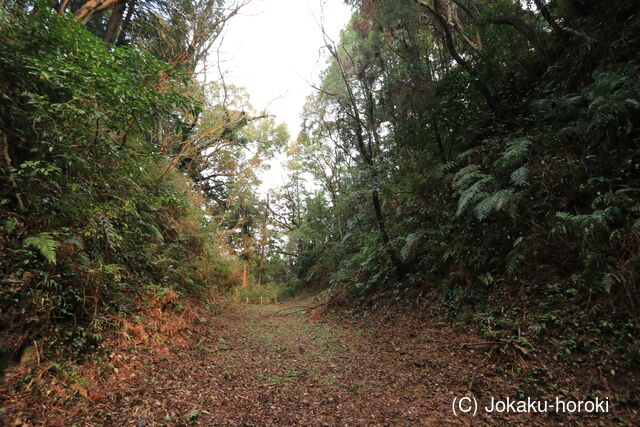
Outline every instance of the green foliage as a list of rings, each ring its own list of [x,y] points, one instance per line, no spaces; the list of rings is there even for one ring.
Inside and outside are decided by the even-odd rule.
[[[491,212],[501,211],[512,202],[513,196],[513,190],[509,189],[503,189],[489,195],[477,204],[474,209],[474,213],[479,220],[482,220],[488,217]]]
[[[441,2],[441,8],[451,13],[437,20],[434,11],[413,2],[351,0],[356,12],[336,47],[322,77],[321,92],[308,101],[303,117],[303,132],[292,154],[296,170],[312,175],[319,190],[295,207],[296,219],[287,248],[296,254],[294,268],[302,285],[315,286],[323,278],[341,295],[347,288],[353,300],[393,303],[408,295],[428,293],[436,297],[445,313],[459,315],[476,310],[475,321],[484,326],[488,337],[505,343],[503,350],[534,351],[535,341],[561,327],[575,331],[564,336],[570,352],[594,350],[578,329],[593,322],[636,323],[640,306],[637,284],[640,277],[639,138],[640,72],[637,56],[640,40],[633,22],[639,10],[627,2],[590,2],[579,19],[561,21],[577,33],[560,37],[537,8],[525,7],[523,2],[490,1],[466,11],[458,2]],[[524,311],[541,313],[539,321],[525,320]],[[381,211],[375,211],[371,192],[377,192]],[[460,27],[452,25],[449,17],[458,15]],[[452,35],[447,41],[443,24]],[[594,307],[610,307],[609,312]]]
[[[503,159],[508,162],[513,162],[522,161],[528,153],[532,143],[531,139],[524,137],[526,138],[518,138],[507,142],[506,149],[503,154]]]
[[[187,296],[206,297],[213,286],[230,287],[233,282],[234,257],[226,256],[216,238],[216,227],[203,209],[207,203],[180,172],[168,169],[166,141],[182,141],[184,125],[201,111],[201,102],[191,96],[194,84],[190,78],[141,49],[133,47],[110,49],[70,17],[51,12],[46,8],[30,15],[19,5],[5,6],[0,15],[0,91],[3,95],[0,105],[0,215],[4,218],[0,227],[0,270],[3,278],[0,299],[1,311],[13,317],[11,323],[27,337],[43,336],[44,342],[63,343],[78,356],[97,347],[105,324],[100,320],[142,304],[148,288],[160,287]]]
[[[529,172],[527,165],[520,167],[512,172],[510,176],[510,182],[514,185],[518,187],[524,187],[528,184],[528,180]]]
[[[59,244],[52,237],[50,233],[41,233],[37,236],[27,237],[23,242],[25,247],[32,247],[36,249],[48,262],[55,265],[56,263],[56,249]]]

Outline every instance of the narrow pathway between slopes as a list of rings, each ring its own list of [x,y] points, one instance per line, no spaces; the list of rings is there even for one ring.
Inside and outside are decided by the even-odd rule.
[[[552,421],[539,415],[523,418],[487,416],[479,412],[476,418],[453,416],[451,408],[452,399],[470,390],[478,396],[509,395],[510,387],[499,378],[491,378],[493,369],[486,360],[483,352],[461,345],[464,335],[445,326],[424,325],[420,328],[389,328],[379,324],[367,329],[358,322],[347,318],[315,320],[302,312],[284,315],[282,304],[225,309],[222,314],[213,314],[203,310],[194,311],[163,345],[150,345],[162,341],[160,330],[169,326],[159,323],[160,329],[132,327],[129,342],[140,340],[132,349],[115,346],[105,363],[115,368],[108,379],[96,378],[96,386],[70,408],[57,414],[53,408],[42,408],[41,416],[54,426],[57,415],[60,424],[137,426],[166,425],[351,425],[449,425],[526,423],[530,425]],[[44,421],[31,418],[37,424]]]

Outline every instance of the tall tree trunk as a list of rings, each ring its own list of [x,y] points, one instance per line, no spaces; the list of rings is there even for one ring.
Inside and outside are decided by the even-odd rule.
[[[439,153],[440,156],[443,163],[446,163],[447,159],[446,153],[445,153],[441,135],[440,133],[437,116],[434,114],[431,115],[432,120],[435,137]]]
[[[119,33],[118,39],[116,43],[116,47],[119,47],[123,45],[125,41],[125,37],[127,33],[135,8],[136,4],[136,0],[130,0],[127,7],[126,14]]]
[[[259,261],[258,270],[258,274],[257,285],[259,289],[261,286],[263,272],[265,255],[265,247],[264,244],[261,248],[261,252]]]
[[[487,86],[479,79],[476,71],[469,62],[466,61],[458,52],[453,39],[450,26],[447,19],[445,11],[443,11],[439,0],[433,0],[433,3],[426,0],[414,0],[419,4],[423,6],[432,14],[439,24],[444,34],[445,43],[449,52],[457,64],[465,69],[471,75],[473,84],[485,99],[491,110],[497,111],[497,104],[493,96]],[[482,46],[474,48],[473,43],[470,43],[468,39],[463,38],[466,43],[476,50]],[[461,37],[465,34],[458,32]]]
[[[126,0],[120,0],[114,7],[104,33],[103,36],[103,40],[106,45],[110,45],[114,43],[121,22],[123,17],[126,4]]]
[[[245,260],[243,263],[242,283],[242,287],[246,287],[247,285],[247,263]]]
[[[440,25],[444,33],[445,38],[445,42],[450,53],[458,65],[462,66],[471,76],[473,83],[485,99],[491,110],[497,111],[497,104],[493,96],[487,86],[479,78],[476,71],[458,52],[455,46],[451,32],[445,19],[440,13],[440,3],[438,0],[434,0],[435,13],[434,14]]]
[[[375,182],[378,179],[375,167],[375,151],[368,150],[364,138],[365,129],[370,129],[364,124],[358,108],[357,101],[352,89],[346,72],[341,59],[334,45],[329,44],[325,38],[325,45],[338,64],[339,69],[348,94],[351,111],[345,107],[345,113],[354,120],[356,127],[355,131],[358,150],[364,162],[370,169],[372,173],[372,178]],[[396,269],[400,279],[404,278],[404,269],[402,263],[391,246],[385,223],[384,217],[379,200],[379,194],[377,189],[372,191],[372,199],[376,220],[385,249]]]
[[[259,260],[257,284],[259,288],[261,286],[264,266],[265,256],[266,247],[268,243],[268,232],[267,225],[269,208],[268,210],[269,198],[268,194],[264,212],[264,216],[263,221],[261,233],[261,251]]]
[[[533,0],[538,10],[539,10],[543,17],[555,32],[560,36],[565,37],[568,35],[563,29],[555,20],[542,0]]]
[[[404,275],[404,267],[401,261],[397,256],[391,245],[379,199],[379,195],[378,190],[372,190],[372,201],[377,222],[384,247],[389,257],[393,264],[400,279],[403,279]]]

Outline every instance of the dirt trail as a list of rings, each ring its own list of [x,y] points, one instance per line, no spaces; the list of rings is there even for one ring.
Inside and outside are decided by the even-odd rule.
[[[455,371],[444,363],[443,356],[449,360],[452,344],[444,331],[431,330],[430,352],[418,355],[394,342],[394,337],[375,336],[376,330],[368,331],[326,320],[313,323],[303,312],[281,315],[282,306],[266,305],[241,307],[205,321],[206,331],[194,344],[168,354],[149,352],[143,356],[143,371],[126,382],[120,390],[93,405],[80,417],[94,425],[102,424],[105,416],[117,424],[158,423],[184,422],[198,424],[290,425],[431,425],[460,422],[451,413],[451,399],[456,392],[461,393],[473,381],[468,372]]]
[[[111,358],[121,360],[110,379],[98,381],[99,386],[64,411],[55,412],[50,406],[35,420],[33,408],[13,408],[13,416],[34,424],[139,426],[164,425],[404,425],[451,425],[524,423],[534,425],[545,421],[542,417],[510,418],[483,415],[480,411],[477,418],[455,417],[451,410],[452,398],[473,392],[479,395],[509,395],[509,386],[499,378],[491,378],[493,370],[480,351],[461,347],[460,334],[444,326],[426,325],[418,330],[402,329],[389,330],[380,325],[366,330],[345,318],[312,322],[303,312],[281,316],[282,305],[240,307],[215,315],[202,310],[170,345],[161,347],[146,344],[112,353]],[[142,336],[148,343],[159,338]]]

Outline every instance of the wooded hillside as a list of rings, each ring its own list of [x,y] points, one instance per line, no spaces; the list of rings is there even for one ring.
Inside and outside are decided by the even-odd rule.
[[[395,301],[430,306],[448,316],[464,316],[478,323],[488,338],[535,350],[538,340],[553,339],[557,351],[571,359],[576,352],[600,352],[610,344],[624,361],[637,364],[636,328],[640,305],[637,286],[639,257],[639,139],[638,7],[628,2],[596,2],[426,1],[353,1],[356,12],[339,40],[325,39],[331,57],[316,95],[309,99],[303,117],[304,129],[291,149],[296,169],[312,175],[322,188],[295,207],[298,220],[289,243],[298,253],[294,269],[303,283],[327,282],[346,296],[375,306]]]
[[[640,294],[640,4],[621,0],[346,0],[354,14],[337,40],[324,33],[326,64],[301,114],[302,132],[292,137],[279,119],[252,108],[243,89],[226,83],[218,62],[218,81],[201,77],[226,25],[249,1],[64,0],[60,2],[7,0],[0,4],[0,366],[6,372],[2,396],[48,396],[60,374],[69,382],[76,367],[99,359],[119,332],[144,338],[149,346],[167,331],[126,326],[165,313],[187,330],[205,312],[219,314],[224,302],[317,295],[308,308],[314,320],[328,311],[374,316],[386,310],[479,334],[485,360],[495,361],[522,393],[548,393],[560,387],[549,378],[564,376],[582,392],[608,390],[616,408],[615,422],[637,422]],[[286,154],[287,183],[264,194],[259,184],[270,161]],[[80,392],[50,404],[74,401]],[[252,422],[246,412],[234,421]]]

